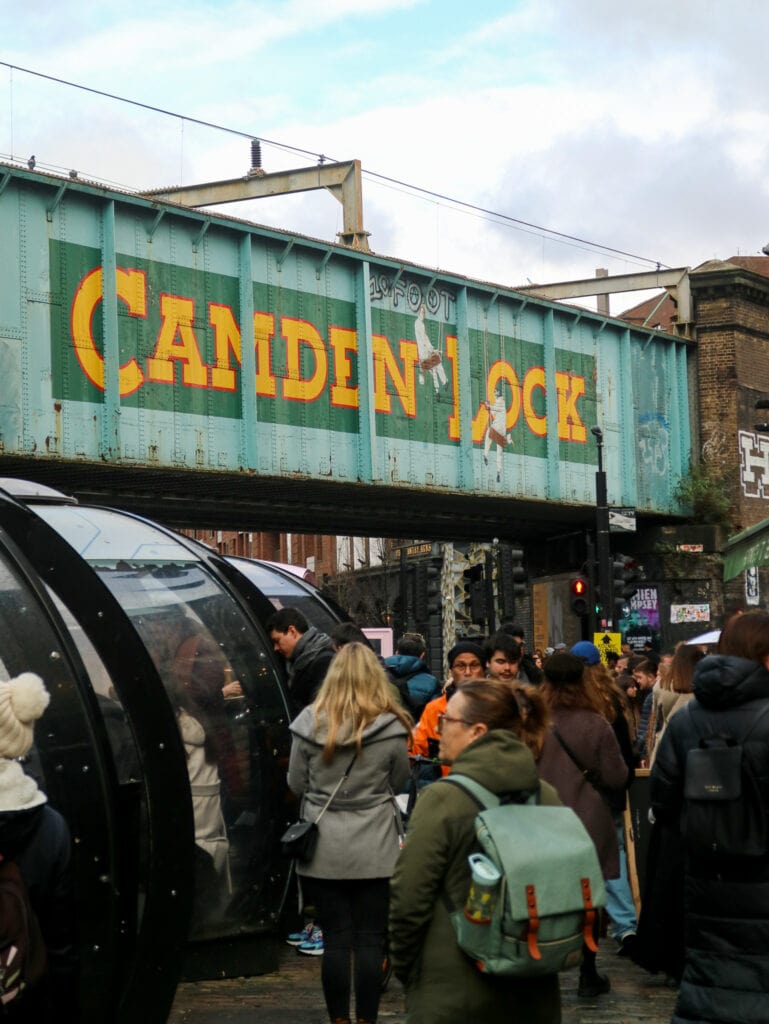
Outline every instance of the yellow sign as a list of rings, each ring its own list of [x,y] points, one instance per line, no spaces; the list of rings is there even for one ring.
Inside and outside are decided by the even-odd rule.
[[[605,665],[607,662],[607,655],[610,651],[621,655],[622,651],[622,638],[620,633],[601,632],[594,634],[593,642],[600,652],[602,661]]]
[[[433,548],[432,543],[422,543],[409,546],[405,548],[406,557],[411,557],[423,555],[431,555],[433,552]]]

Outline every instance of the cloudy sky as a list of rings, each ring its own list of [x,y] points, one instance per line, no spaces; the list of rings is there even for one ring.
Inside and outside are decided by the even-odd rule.
[[[765,0],[718,3],[707,0],[481,0],[183,0],[102,0],[94,6],[63,0],[0,0],[0,160],[25,162],[33,152],[41,169],[69,171],[136,189],[241,176],[250,166],[249,135],[262,138],[266,171],[314,164],[321,153],[332,159],[360,158],[364,169],[364,218],[374,251],[497,282],[515,284],[590,276],[599,265],[620,274],[654,265],[694,266],[708,259],[757,254],[769,238],[769,90],[765,70],[769,7]],[[321,192],[226,208],[236,215],[331,240],[341,228],[341,207]],[[21,67],[170,111],[161,114],[30,75]],[[501,219],[508,217],[639,257],[635,260]],[[382,180],[382,175],[450,198],[439,199]],[[460,207],[451,198],[502,216]],[[617,298],[612,312],[632,304]]]

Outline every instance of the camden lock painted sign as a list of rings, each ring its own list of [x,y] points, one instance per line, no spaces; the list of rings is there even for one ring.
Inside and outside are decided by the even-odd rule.
[[[445,286],[424,290],[417,281],[396,280],[378,272],[371,276],[373,399],[377,436],[455,446],[460,442],[459,389],[471,387],[472,442],[497,459],[505,450],[544,458],[548,433],[543,342],[468,327],[470,382],[460,381],[455,295]],[[238,278],[117,254],[116,282],[120,363],[120,405],[240,420],[242,347]],[[325,294],[253,282],[255,363],[258,421],[349,433],[358,432],[361,379],[355,303]],[[50,241],[51,277],[59,284],[62,301],[51,305],[53,399],[97,403],[103,400],[105,377],[100,310],[104,284],[99,249],[69,243]],[[586,425],[595,417],[595,362],[592,356],[556,347],[555,402],[559,458],[592,465]]]

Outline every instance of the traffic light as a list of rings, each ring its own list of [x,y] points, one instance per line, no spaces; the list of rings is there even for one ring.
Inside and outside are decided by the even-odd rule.
[[[427,595],[426,600],[428,617],[440,614],[442,607],[440,568],[440,564],[432,562],[427,565]]]
[[[622,554],[614,554],[612,565],[612,587],[615,607],[621,608],[636,594],[641,577],[641,569],[634,557]]]
[[[440,578],[440,570],[438,565],[431,561],[418,562],[415,568],[414,597],[414,613],[416,621],[421,624],[425,623],[429,616],[439,613],[441,609]]]
[[[526,571],[523,564],[523,550],[504,542],[499,544],[498,557],[498,599],[500,616],[502,620],[516,618],[516,602],[522,600],[526,593]]]
[[[474,623],[479,624],[483,623],[487,617],[488,614],[485,579],[481,576],[472,580],[470,587],[470,599],[471,619]]]
[[[571,595],[571,607],[573,612],[580,617],[585,617],[588,613],[589,607],[588,603],[589,589],[587,581],[582,577],[577,577],[571,581],[570,585]]]

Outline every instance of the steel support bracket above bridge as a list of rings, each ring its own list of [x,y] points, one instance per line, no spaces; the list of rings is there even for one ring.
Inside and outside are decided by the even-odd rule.
[[[193,251],[196,253],[211,224],[211,221],[207,219],[203,222],[197,235],[193,241],[192,246]]]
[[[186,207],[214,206],[227,203],[326,188],[343,206],[343,230],[337,234],[340,242],[362,251],[370,251],[368,241],[369,233],[363,229],[362,204],[361,165],[359,160],[348,161],[270,173],[252,173],[240,178],[167,189],[153,190],[142,194],[147,198],[178,203]]]
[[[52,202],[46,211],[46,217],[48,222],[52,222],[53,215],[60,203],[69,184],[65,182],[59,188]]]
[[[676,333],[688,338],[691,332],[692,312],[689,267],[619,275],[598,277],[546,284],[536,284],[517,287],[517,291],[528,293],[544,299],[555,300],[594,296],[606,296],[616,293],[661,288],[665,288],[677,306]]]

